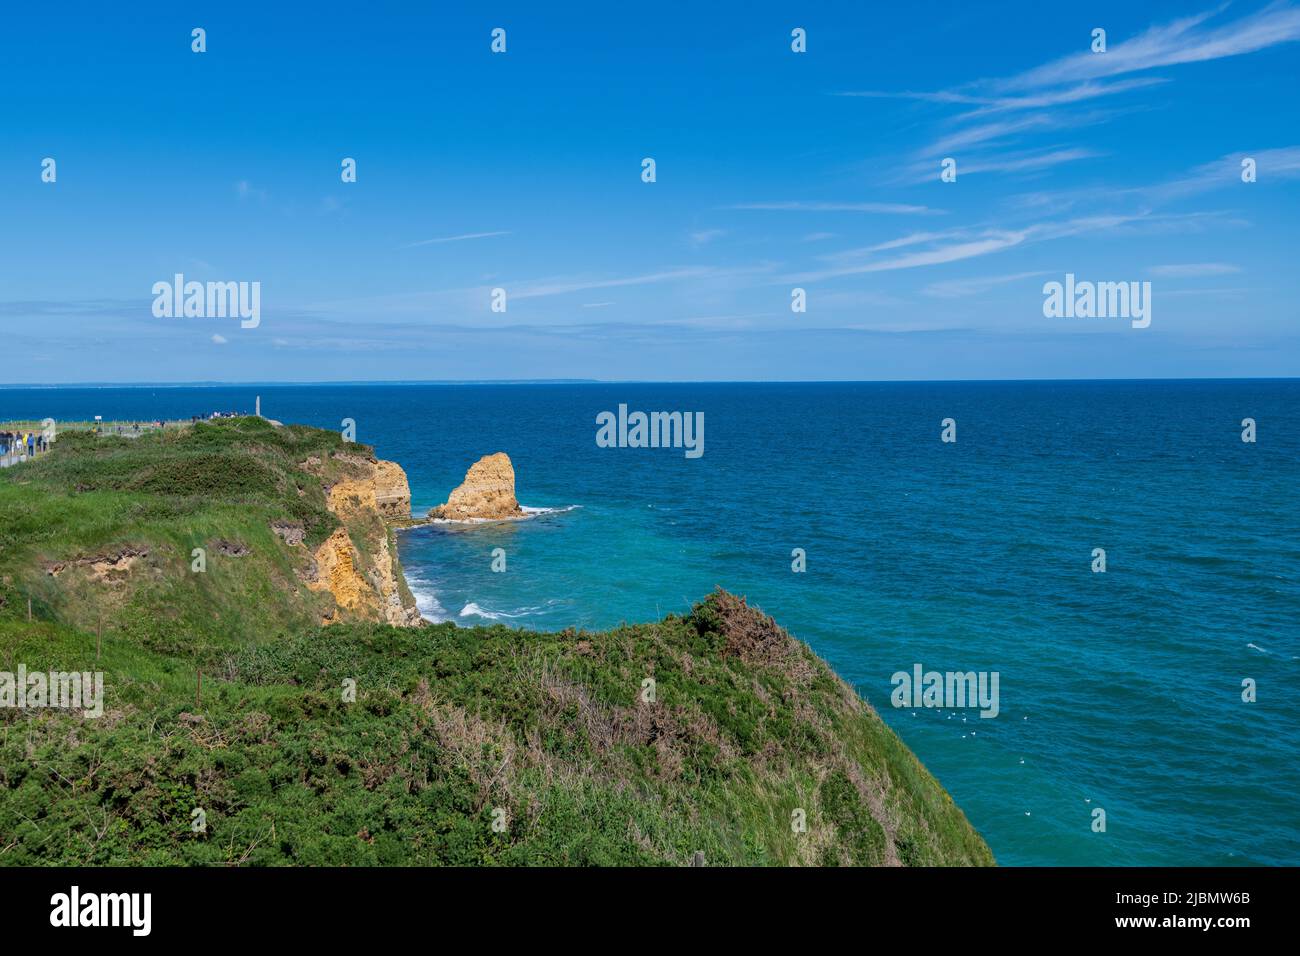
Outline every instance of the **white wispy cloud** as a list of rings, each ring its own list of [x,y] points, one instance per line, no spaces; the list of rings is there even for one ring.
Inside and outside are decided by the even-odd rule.
[[[846,276],[911,268],[952,262],[1000,251],[1021,244],[1029,235],[1026,230],[1014,231],[990,231],[979,237],[947,244],[937,245],[932,248],[886,259],[839,265],[817,271],[802,273],[789,278],[789,282],[810,282]]]
[[[991,172],[1025,172],[1048,168],[1065,163],[1096,157],[1103,154],[1088,148],[1071,147],[1041,151],[1027,151],[1008,153],[992,157],[970,161],[959,165],[959,171],[962,176]]]
[[[964,157],[958,161],[957,171],[960,176],[976,175],[997,172],[1013,172],[1026,173],[1048,169],[1061,164],[1094,158],[1105,154],[1089,148],[1077,147],[1054,148],[1049,147],[1045,149],[1014,151],[986,156]],[[940,167],[931,159],[916,162],[909,167],[911,180],[920,183],[939,179]]]
[[[1236,297],[1248,294],[1253,290],[1242,288],[1228,288],[1208,288],[1165,290],[1161,290],[1160,294],[1162,298],[1192,296],[1199,298],[1211,295],[1218,295]]]
[[[1262,9],[1233,21],[1210,27],[1207,23],[1227,9],[1227,5],[1152,27],[1138,36],[1116,43],[1112,37],[1105,54],[1095,54],[1087,50],[1061,58],[1013,77],[994,82],[993,88],[1006,91],[1033,90],[1163,67],[1243,55],[1300,39],[1300,9],[1287,3],[1274,3]]]
[[[726,230],[717,228],[694,231],[689,234],[689,240],[692,246],[697,247],[705,245],[714,240],[726,235]]]
[[[268,196],[268,192],[263,189],[253,187],[248,180],[241,180],[235,183],[235,191],[240,200],[256,199],[260,201],[265,201]]]
[[[1022,109],[1048,109],[1072,104],[1100,97],[1115,95],[1168,82],[1166,78],[1148,77],[1109,82],[1087,82],[1059,89],[1018,96],[990,98],[979,108],[964,114],[959,118],[967,119],[998,112]]]
[[[1038,135],[1102,124],[1117,115],[1130,110],[1090,110],[1079,112],[1040,112],[986,119],[946,132],[916,152],[914,161],[899,168],[892,179],[897,182],[925,182],[939,177],[939,157],[956,157],[958,176],[997,172],[1032,172],[1101,155],[1098,151],[1084,147],[1055,145],[1027,148],[1017,145],[1024,139]]]
[[[1177,178],[1142,190],[1145,195],[1153,201],[1176,199],[1221,187],[1242,185],[1242,161],[1248,157],[1255,160],[1257,183],[1264,184],[1271,180],[1287,180],[1300,178],[1300,145],[1263,150],[1235,152],[1200,166]]]
[[[473,233],[427,239],[408,243],[397,248],[412,248],[421,246],[487,238],[511,235],[511,231],[492,231],[488,232]]]
[[[923,152],[934,156],[951,154],[975,146],[1001,141],[1028,132],[1059,128],[1066,120],[1043,112],[1009,119],[1001,119],[973,125],[941,137],[929,145]]]
[[[873,253],[926,243],[938,242],[943,240],[969,237],[975,233],[968,229],[955,229],[938,232],[916,232],[868,246],[841,250],[821,256],[821,259],[829,261],[839,261],[862,258]]]
[[[506,286],[510,300],[544,297],[586,291],[715,277],[730,274],[726,271],[710,267],[690,267],[632,276],[600,279],[596,278],[561,278],[537,280],[527,283]]]
[[[1285,2],[1277,2],[1238,19],[1212,26],[1206,24],[1228,9],[1229,4],[1149,28],[1145,33],[1118,42],[1111,36],[1105,54],[1081,50],[1010,77],[978,79],[954,91],[848,91],[838,96],[910,99],[936,103],[977,106],[966,117],[1007,110],[1052,108],[1168,82],[1164,77],[1137,77],[1105,83],[1105,78],[1154,69],[1249,54],[1300,39],[1300,8]]]
[[[1148,271],[1150,275],[1162,278],[1190,278],[1219,276],[1237,273],[1241,271],[1240,267],[1226,263],[1189,263],[1185,264],[1172,264],[1149,267]]]
[[[1133,214],[1102,214],[1060,221],[1038,222],[1015,230],[988,228],[977,231],[955,230],[947,233],[913,234],[860,250],[848,250],[838,255],[843,259],[827,268],[782,278],[782,282],[810,282],[840,277],[937,265],[988,255],[1027,243],[1065,238],[1089,233],[1110,231],[1151,218],[1147,211]],[[928,248],[886,258],[874,258],[870,253],[913,247],[924,243]],[[865,253],[865,261],[852,261],[849,257]]]
[[[223,345],[227,343],[228,340],[223,336],[219,334],[212,334],[211,339],[212,343],[219,345]]]
[[[1025,193],[1011,198],[1011,204],[1041,215],[1073,208],[1123,200],[1138,202],[1146,206],[1158,206],[1218,189],[1266,188],[1270,182],[1300,179],[1300,145],[1268,149],[1238,151],[1176,174],[1173,178],[1150,184],[1119,188],[1112,186]],[[1247,187],[1242,181],[1242,161],[1247,157],[1255,159],[1257,183]],[[1200,215],[1222,215],[1217,212]]]
[[[860,212],[871,213],[927,215],[944,214],[945,210],[935,209],[927,206],[895,203],[863,202],[783,201],[785,202],[763,202],[735,204],[721,208],[737,210],[820,212]]]
[[[939,298],[967,298],[981,294],[995,287],[1046,275],[1042,270],[1010,274],[964,279],[947,280],[931,284],[922,290],[923,294]]]
[[[1078,129],[1102,124],[1120,115],[1133,112],[1135,107],[1120,109],[1095,109],[1073,113],[1064,111],[1032,113],[1014,117],[985,120],[944,135],[921,150],[919,155],[929,157],[953,155],[977,147],[1003,147],[1036,133]]]
[[[1300,7],[1281,1],[1229,21],[1222,17],[1228,4],[1153,27],[1126,40],[1111,36],[1105,53],[1093,53],[1088,47],[1010,77],[978,79],[954,89],[935,91],[864,91],[839,93],[844,96],[897,98],[974,108],[946,120],[952,127],[916,153],[918,159],[960,155],[959,172],[1024,172],[1086,157],[1084,153],[1056,150],[1035,156],[993,154],[1020,140],[1048,131],[1103,123],[1129,110],[1073,112],[1072,105],[1170,82],[1164,77],[1125,75],[1161,68],[1244,55],[1300,40]],[[907,163],[907,178],[929,178],[934,172],[927,166],[920,170]]]
[[[846,91],[833,94],[846,97],[905,99],[944,104],[969,105],[979,107],[962,115],[963,119],[996,112],[1020,109],[1040,109],[1070,104],[1099,97],[1114,95],[1167,82],[1166,78],[1148,77],[1116,81],[1108,83],[1091,81],[1060,89],[1013,96],[983,95],[950,91],[923,92],[913,91]]]

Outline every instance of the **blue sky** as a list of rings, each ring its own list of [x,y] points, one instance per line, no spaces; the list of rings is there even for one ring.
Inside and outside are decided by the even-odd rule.
[[[13,7],[0,31],[0,331],[6,344],[0,383],[535,378],[690,380],[917,379],[1289,376],[1300,373],[1300,272],[1293,263],[1300,210],[1300,7],[1293,3],[999,3],[989,12],[972,3],[547,5],[313,4],[308,13],[227,2]],[[1151,281],[1152,324],[1044,317],[1042,284],[1069,273],[1095,281]],[[262,323],[248,330],[229,318],[155,319],[151,286],[180,272],[189,280],[261,282]],[[1240,157],[1257,159],[1258,182],[1241,183]],[[491,288],[507,289],[507,313],[489,311]],[[357,159],[358,182],[340,182],[341,158]],[[507,53],[490,53],[492,28],[507,29]],[[207,29],[207,53],[191,53],[190,30]],[[41,183],[42,158],[57,159],[57,183]],[[942,158],[957,159],[957,182],[940,182]],[[807,30],[807,53],[790,51],[792,28]],[[807,312],[790,311],[792,287],[807,290]],[[1089,51],[1093,28],[1107,30],[1107,52]],[[642,158],[656,159],[657,182],[641,182]]]

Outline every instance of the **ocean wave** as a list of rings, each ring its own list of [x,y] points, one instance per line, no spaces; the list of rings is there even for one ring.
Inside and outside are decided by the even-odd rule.
[[[521,510],[528,516],[568,512],[580,508],[580,505],[572,505],[557,507],[537,507],[521,505]]]
[[[491,620],[514,619],[527,615],[523,613],[511,613],[503,611],[493,611],[482,607],[474,602],[468,602],[459,613],[459,617],[476,616]]]
[[[570,511],[583,507],[579,505],[571,505],[559,507],[537,507],[521,505],[522,515],[500,518],[472,518],[460,519],[428,518],[427,523],[435,525],[473,525],[513,521],[521,521],[550,514],[556,514]]]
[[[458,617],[464,617],[475,616],[490,620],[518,619],[543,613],[560,602],[553,600],[548,600],[545,605],[519,608],[512,612],[491,610],[483,607],[475,602],[469,602],[460,610]]]
[[[431,583],[421,578],[411,575],[408,570],[406,577],[408,586],[416,602],[416,606],[422,617],[438,624],[452,619],[432,589]]]

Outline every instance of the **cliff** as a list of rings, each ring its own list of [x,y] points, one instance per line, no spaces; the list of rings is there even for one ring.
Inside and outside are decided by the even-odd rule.
[[[0,707],[0,865],[437,865],[986,865],[993,856],[949,796],[867,704],[806,646],[742,598],[717,590],[684,615],[597,632],[539,633],[502,627],[392,626],[414,622],[388,522],[402,521],[410,500],[402,469],[326,432],[239,419],[198,425],[184,434],[124,439],[66,435],[46,457],[0,473],[0,656],[13,667],[104,672],[103,717]],[[205,812],[206,830],[190,829],[195,809]]]
[[[347,455],[335,452],[333,456],[337,461],[345,462],[362,473],[358,477],[341,480],[328,489],[330,510],[337,513],[348,507],[363,507],[391,520],[402,520],[411,518],[409,484],[404,470],[396,463],[376,459],[372,456]],[[313,460],[303,467],[319,468],[319,461]]]
[[[30,486],[49,506],[39,535],[19,538],[5,556],[9,579],[51,617],[87,629],[117,619],[126,627],[152,632],[157,643],[215,640],[213,629],[238,630],[363,620],[413,627],[423,623],[401,573],[391,525],[409,517],[410,497],[404,470],[333,433],[248,418],[203,423],[181,433],[128,439],[67,432],[57,442],[59,454],[8,475],[15,487]]]
[[[523,512],[515,496],[515,475],[511,461],[505,453],[498,452],[481,458],[470,467],[462,484],[452,491],[447,502],[430,511],[428,518],[459,521],[470,520],[497,520],[521,516]]]
[[[335,451],[329,457],[338,468],[336,481],[323,483],[328,511],[344,522],[315,550],[313,570],[305,579],[309,589],[333,596],[337,611],[326,615],[325,624],[339,620],[338,611],[367,620],[382,620],[397,626],[418,626],[423,622],[399,571],[389,522],[402,522],[410,520],[410,493],[406,474],[398,464],[377,459],[372,455],[358,455]],[[315,456],[302,466],[311,473],[321,475],[330,471]],[[364,552],[357,545],[354,534],[368,545]]]

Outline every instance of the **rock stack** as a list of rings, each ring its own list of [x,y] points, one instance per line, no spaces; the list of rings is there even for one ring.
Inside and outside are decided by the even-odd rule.
[[[447,502],[429,511],[429,518],[460,521],[476,519],[497,520],[522,516],[523,512],[515,496],[515,479],[513,467],[507,454],[500,452],[482,457],[470,467],[462,484],[452,491]]]

